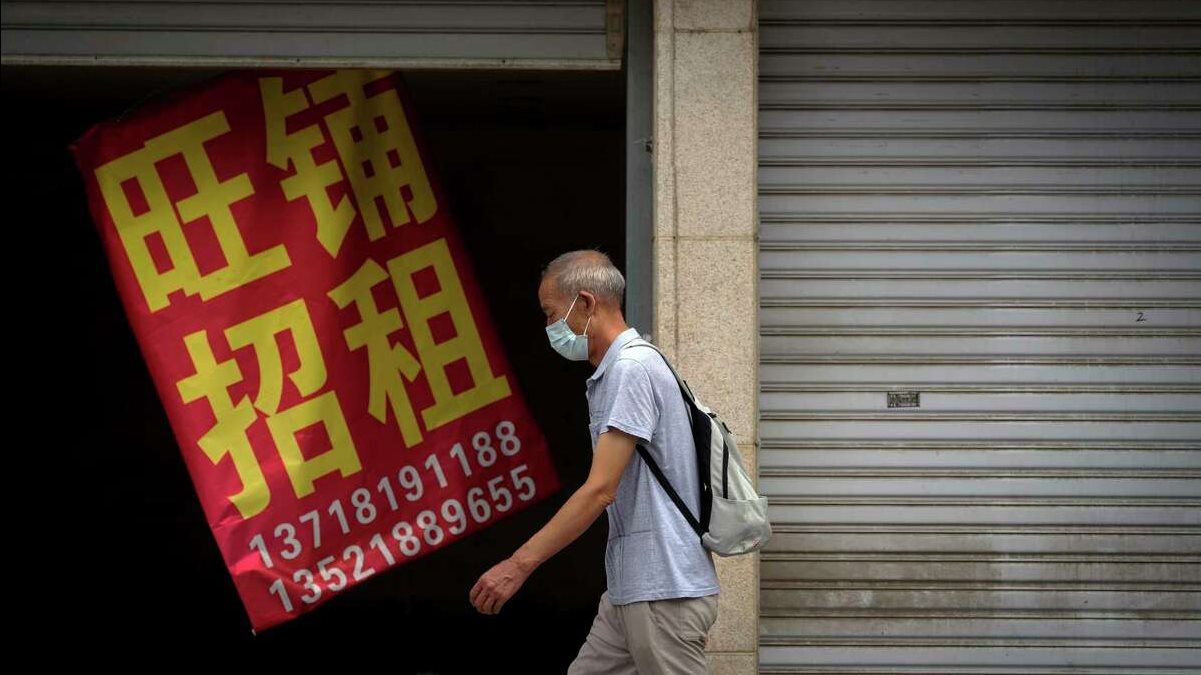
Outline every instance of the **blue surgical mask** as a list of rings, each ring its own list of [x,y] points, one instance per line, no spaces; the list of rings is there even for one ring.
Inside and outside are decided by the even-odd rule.
[[[574,361],[583,361],[588,359],[588,341],[587,332],[591,319],[590,315],[586,324],[583,335],[576,335],[567,324],[567,318],[579,296],[577,295],[563,318],[546,327],[546,331],[552,348],[565,358]]]

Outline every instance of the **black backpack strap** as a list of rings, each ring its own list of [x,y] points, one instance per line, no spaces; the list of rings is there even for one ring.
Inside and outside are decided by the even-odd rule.
[[[684,516],[698,536],[703,536],[704,531],[698,521],[691,513],[684,503],[682,499],[667,479],[645,446],[640,443],[635,446],[655,477],[676,506]]]
[[[697,445],[697,467],[698,479],[701,495],[701,516],[699,521],[692,514],[645,447],[641,444],[637,444],[638,451],[662,487],[699,537],[708,530],[711,514],[711,506],[708,496],[711,492],[708,441],[710,431],[708,417],[695,405],[695,399],[690,388],[659,347],[642,338],[638,338],[627,343],[623,348],[631,346],[645,346],[657,352],[672,373],[676,381],[688,412],[688,420],[693,432],[694,442],[698,433],[702,435],[704,442]]]

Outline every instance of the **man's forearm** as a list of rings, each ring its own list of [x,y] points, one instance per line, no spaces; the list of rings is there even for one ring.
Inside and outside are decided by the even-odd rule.
[[[512,559],[529,574],[537,567],[576,539],[591,526],[611,501],[599,490],[586,484],[574,492],[547,524],[534,535],[512,555]]]

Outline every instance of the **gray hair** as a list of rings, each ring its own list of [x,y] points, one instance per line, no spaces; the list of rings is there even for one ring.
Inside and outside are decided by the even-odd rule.
[[[574,297],[581,291],[588,291],[601,298],[607,299],[620,306],[625,288],[625,280],[620,270],[616,268],[605,253],[593,249],[574,250],[560,255],[546,266],[542,274],[543,279],[549,276],[554,280],[558,292],[567,297]]]

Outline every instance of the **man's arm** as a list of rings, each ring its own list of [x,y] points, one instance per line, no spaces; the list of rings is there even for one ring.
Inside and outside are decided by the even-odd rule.
[[[584,533],[615,498],[621,477],[634,451],[638,438],[618,429],[612,428],[599,436],[589,476],[583,484],[544,527],[513,554],[514,561],[529,573]]]
[[[590,527],[616,496],[621,477],[635,450],[637,438],[619,429],[611,428],[599,436],[589,476],[581,487],[576,490],[546,525],[537,532],[509,558],[493,567],[476,582],[470,593],[471,602],[481,613],[494,614],[517,591],[533,570],[575,540]]]

